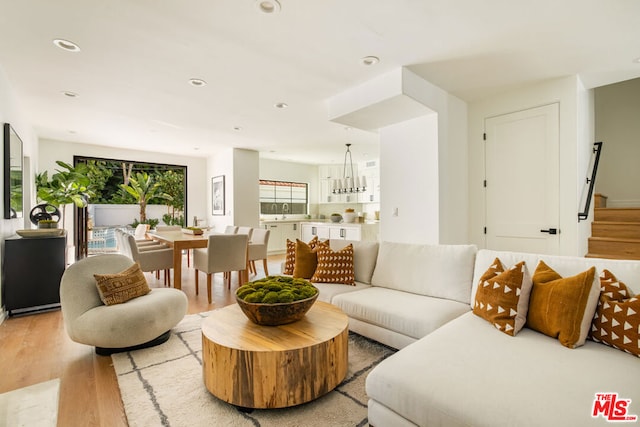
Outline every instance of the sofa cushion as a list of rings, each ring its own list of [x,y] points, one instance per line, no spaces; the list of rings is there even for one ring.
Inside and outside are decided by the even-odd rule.
[[[286,253],[284,265],[282,271],[283,274],[289,275],[293,275],[295,264],[295,252],[296,242],[291,240],[287,239],[286,244]],[[315,236],[309,241],[308,245],[313,248],[317,245],[318,241],[317,235]]]
[[[446,299],[427,297],[385,288],[373,286],[357,292],[341,293],[333,298],[332,303],[342,309],[349,317],[397,332],[417,339],[423,337],[447,322],[469,311],[467,304]]]
[[[591,337],[594,341],[603,343],[640,357],[640,299],[635,297],[623,282],[618,281],[614,274],[605,269],[600,276],[601,292],[600,297],[592,325]]]
[[[312,282],[335,283],[341,283],[347,285],[355,285],[354,268],[354,257],[353,246],[350,244],[338,251],[333,251],[328,245],[319,245],[317,249],[317,266],[315,271],[310,280]]]
[[[497,257],[480,280],[475,297],[474,313],[488,321],[499,330],[507,335],[514,336],[520,331],[526,322],[529,298],[532,285],[532,281],[524,260],[506,270]]]
[[[476,249],[475,245],[428,245],[382,242],[379,249],[377,261],[371,283],[375,286],[400,290],[420,295],[431,296],[470,304],[471,280],[474,269],[474,264]]]
[[[416,425],[425,426],[577,426],[608,425],[605,419],[592,419],[591,414],[596,393],[615,391],[621,398],[632,399],[631,414],[640,415],[640,389],[636,380],[640,377],[640,365],[637,358],[600,344],[589,341],[578,350],[570,350],[547,336],[525,328],[514,338],[494,332],[493,326],[469,312],[448,323],[381,362],[366,378],[366,392],[368,396]],[[369,422],[373,425],[385,425],[378,422],[370,412]]]
[[[330,247],[335,251],[343,248],[350,244],[353,248],[354,256],[354,261],[353,259],[355,281],[367,284],[371,284],[371,280],[376,264],[379,246],[378,242],[370,241],[353,241],[334,239],[330,241]]]
[[[533,286],[529,303],[527,322],[528,327],[550,336],[558,339],[561,344],[569,348],[573,348],[583,345],[588,335],[600,292],[599,281],[594,267],[571,277],[564,278],[541,260],[533,275]]]
[[[148,294],[151,290],[148,284],[145,276],[137,262],[126,269],[118,273],[110,274],[94,274],[100,298],[105,305],[121,304],[135,298]]]
[[[363,283],[356,281],[354,285],[350,285],[331,283],[326,283],[316,282],[312,284],[319,289],[319,293],[318,300],[320,300],[328,303],[332,303],[333,298],[337,295],[361,290],[370,288],[371,285]]]

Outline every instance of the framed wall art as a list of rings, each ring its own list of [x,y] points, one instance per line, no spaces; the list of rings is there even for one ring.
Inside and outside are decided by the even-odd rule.
[[[212,215],[225,215],[225,175],[212,177]]]

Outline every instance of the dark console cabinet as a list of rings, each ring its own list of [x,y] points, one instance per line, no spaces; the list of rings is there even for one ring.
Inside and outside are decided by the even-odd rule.
[[[59,307],[60,303],[59,291],[60,281],[66,266],[66,236],[53,237],[27,238],[15,237],[7,238],[4,242],[3,261],[2,300],[9,315],[40,310],[50,308]]]

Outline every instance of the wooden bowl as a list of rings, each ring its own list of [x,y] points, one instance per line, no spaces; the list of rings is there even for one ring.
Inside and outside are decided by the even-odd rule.
[[[314,296],[304,299],[288,303],[264,304],[266,303],[249,303],[243,300],[236,295],[236,300],[242,311],[250,320],[259,325],[274,326],[288,324],[302,319],[306,313],[317,299],[319,291]]]

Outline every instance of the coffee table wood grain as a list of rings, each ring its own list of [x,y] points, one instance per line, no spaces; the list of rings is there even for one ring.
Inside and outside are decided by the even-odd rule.
[[[245,408],[279,408],[297,405],[316,399],[334,389],[346,377],[348,362],[348,318],[338,307],[317,300],[302,320],[290,324],[277,326],[261,326],[249,321],[236,303],[215,311],[202,323],[203,357],[203,374],[205,386],[215,396],[228,403]]]

